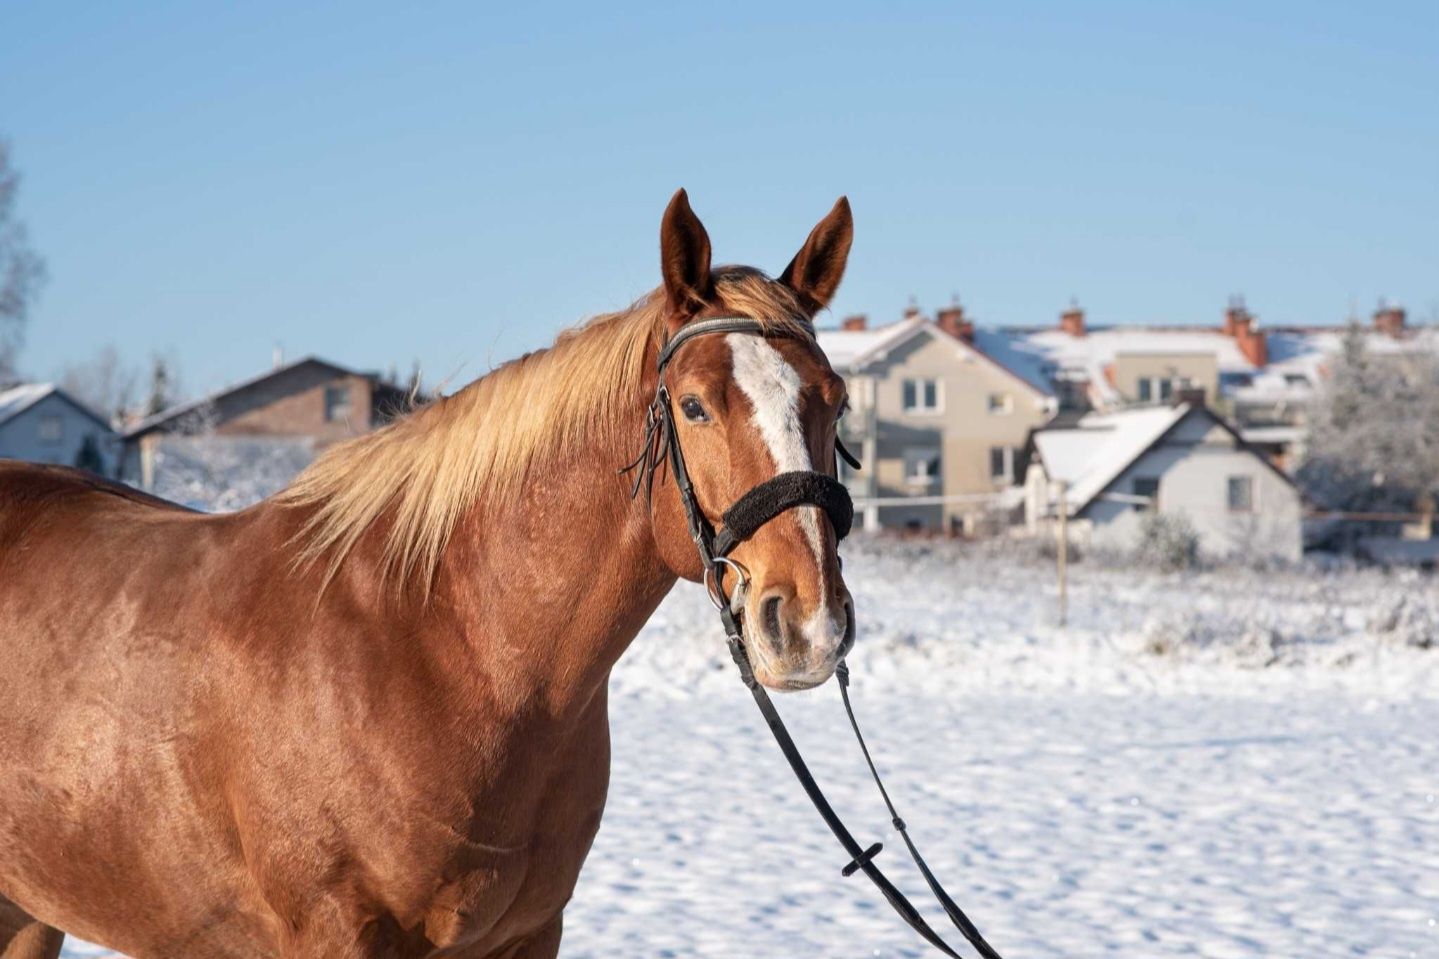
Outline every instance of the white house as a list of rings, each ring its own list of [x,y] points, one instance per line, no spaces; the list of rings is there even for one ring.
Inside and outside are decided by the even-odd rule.
[[[1089,413],[1068,424],[1057,423],[1033,433],[1026,482],[1026,522],[1034,533],[1046,528],[1062,509],[1068,516],[1074,538],[1098,547],[1124,550],[1135,546],[1145,510],[1185,516],[1197,531],[1201,552],[1214,558],[1239,555],[1297,561],[1302,552],[1302,504],[1299,492],[1287,476],[1243,440],[1233,428],[1202,404],[1179,403],[1173,406],[1137,408],[1108,413]]]
[[[52,383],[32,383],[0,389],[0,457],[67,466],[87,466],[106,476],[114,477],[117,473],[120,453],[119,439],[112,429],[97,415]]]

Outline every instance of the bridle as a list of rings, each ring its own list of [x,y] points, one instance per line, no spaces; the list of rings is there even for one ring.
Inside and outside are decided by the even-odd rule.
[[[815,781],[764,687],[755,679],[747,653],[739,614],[724,587],[724,570],[734,571],[740,591],[748,584],[748,573],[727,555],[778,515],[798,506],[818,506],[830,520],[837,541],[844,539],[853,524],[853,504],[846,487],[832,474],[809,470],[781,473],[746,492],[723,513],[718,532],[699,506],[680,444],[665,375],[668,364],[683,344],[704,335],[738,333],[762,336],[813,337],[812,328],[772,329],[752,319],[727,317],[693,322],[683,327],[659,349],[656,394],[647,412],[643,447],[638,457],[620,472],[636,472],[630,495],[636,498],[642,486],[651,497],[655,471],[666,461],[673,475],[690,532],[703,565],[705,586],[720,616],[731,655],[777,743],[810,800],[851,859],[840,871],[845,878],[863,871],[905,922],[944,955],[961,959],[873,862],[883,843],[861,847],[833,809]],[[895,826],[931,891],[957,929],[984,959],[1002,959],[939,883],[919,853],[882,782],[857,723],[848,692],[849,672],[842,659],[835,671],[848,719]],[[857,470],[860,464],[836,438],[836,453]]]

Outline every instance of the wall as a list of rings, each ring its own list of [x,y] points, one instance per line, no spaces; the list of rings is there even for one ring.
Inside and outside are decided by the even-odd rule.
[[[1296,561],[1302,555],[1302,505],[1297,491],[1250,451],[1238,445],[1232,435],[1203,414],[1192,414],[1158,447],[1139,458],[1110,485],[1109,491],[1130,494],[1136,477],[1159,477],[1159,509],[1166,514],[1183,514],[1197,529],[1202,553],[1213,558],[1235,555]],[[1132,504],[1098,501],[1083,513],[1092,523],[1091,541],[1097,546],[1122,550],[1132,549],[1136,542],[1143,513]],[[1255,508],[1249,513],[1230,512],[1227,503],[1227,478],[1233,476],[1251,477]]]
[[[340,376],[325,379],[294,393],[290,383],[261,384],[254,389],[254,406],[220,422],[213,431],[218,435],[239,436],[286,436],[311,438],[322,445],[340,441],[371,430],[371,382],[363,376]],[[350,415],[345,420],[331,421],[325,418],[325,394],[328,386],[348,386],[350,393]]]
[[[104,467],[104,476],[116,476],[120,451],[118,437],[58,395],[51,393],[0,426],[0,457],[18,459],[39,463],[72,466],[76,464],[85,436],[94,436]],[[40,437],[40,423],[50,417],[59,417],[61,424],[61,437],[52,443]]]
[[[967,351],[939,333],[925,329],[864,370],[874,387],[865,386],[865,395],[873,394],[873,411],[856,410],[862,416],[873,416],[873,452],[865,467],[873,471],[874,485],[865,494],[892,497],[994,493],[1012,484],[994,481],[990,475],[990,447],[1010,446],[1017,456],[1031,429],[1049,419],[1049,400],[988,360]],[[899,529],[914,521],[928,529],[947,529],[954,520],[975,519],[985,508],[974,504],[883,506],[875,513],[881,525]],[[925,447],[940,449],[942,469],[941,482],[926,488],[905,482],[905,449]],[[903,380],[929,377],[941,382],[940,410],[935,413],[906,412],[903,407]],[[991,393],[1005,394],[1011,399],[1009,412],[990,413],[987,400]]]
[[[1213,403],[1218,395],[1218,358],[1212,353],[1119,352],[1113,360],[1114,385],[1127,402],[1139,402],[1138,381],[1142,378],[1189,379],[1192,387],[1204,389],[1207,402]],[[1160,398],[1155,394],[1149,402],[1159,403]]]

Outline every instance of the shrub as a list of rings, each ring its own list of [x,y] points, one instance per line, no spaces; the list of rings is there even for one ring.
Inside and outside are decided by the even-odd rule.
[[[1198,565],[1199,555],[1199,537],[1191,522],[1184,515],[1150,512],[1145,514],[1141,522],[1134,560],[1140,566],[1171,572],[1192,569]]]

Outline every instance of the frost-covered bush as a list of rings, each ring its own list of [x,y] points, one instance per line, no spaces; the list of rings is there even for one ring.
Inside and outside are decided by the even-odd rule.
[[[155,494],[192,508],[210,512],[242,509],[283,489],[315,458],[315,448],[310,440],[202,435],[202,436],[165,436],[155,454]]]
[[[1184,515],[1149,512],[1141,520],[1134,556],[1135,565],[1170,572],[1192,569],[1198,565],[1199,553],[1199,536],[1192,523]]]
[[[1432,603],[1424,603],[1417,596],[1402,593],[1385,597],[1372,609],[1368,631],[1377,638],[1396,644],[1428,649],[1439,645],[1439,607]]]

